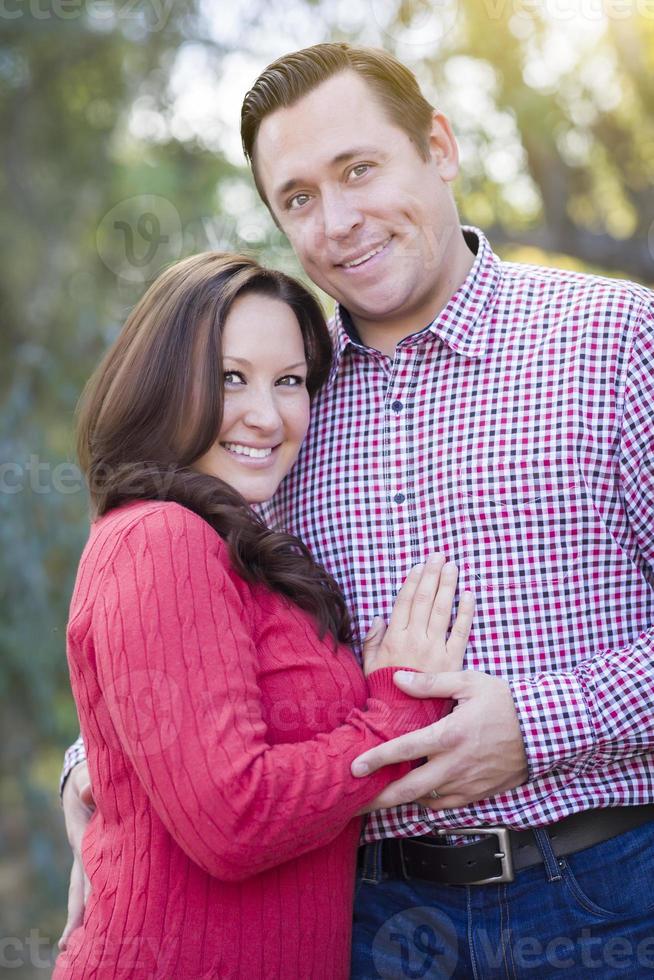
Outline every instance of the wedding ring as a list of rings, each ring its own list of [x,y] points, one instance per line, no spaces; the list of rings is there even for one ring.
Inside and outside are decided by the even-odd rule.
[[[428,793],[429,796],[434,799],[439,799],[440,795],[437,790],[434,789]]]

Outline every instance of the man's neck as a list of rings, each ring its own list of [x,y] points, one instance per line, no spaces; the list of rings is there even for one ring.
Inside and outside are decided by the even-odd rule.
[[[434,318],[412,322],[411,320],[404,319],[395,325],[386,323],[370,325],[357,322],[357,331],[364,345],[385,355],[390,358],[394,357],[396,346],[406,337],[425,328]]]

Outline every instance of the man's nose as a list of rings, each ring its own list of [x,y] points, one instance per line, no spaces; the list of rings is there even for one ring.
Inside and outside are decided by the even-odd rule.
[[[362,222],[362,215],[349,195],[341,190],[340,189],[323,192],[322,204],[324,231],[326,237],[338,240],[345,238]]]

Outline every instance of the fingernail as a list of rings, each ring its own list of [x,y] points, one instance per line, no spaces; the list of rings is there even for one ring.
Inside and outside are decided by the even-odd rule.
[[[429,563],[434,565],[439,563],[443,561],[443,557],[440,553],[437,553],[430,555],[429,560],[428,558]]]
[[[365,775],[370,771],[368,766],[365,762],[357,761],[353,761],[351,768],[352,774],[355,776],[361,776]]]
[[[393,677],[401,682],[406,684],[410,684],[414,681],[416,674],[412,672],[403,670],[399,670],[394,673]]]

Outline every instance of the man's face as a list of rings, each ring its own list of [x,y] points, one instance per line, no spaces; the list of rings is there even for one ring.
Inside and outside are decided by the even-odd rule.
[[[457,174],[456,145],[445,122],[446,133],[437,120],[431,134],[429,159],[425,161],[406,133],[389,120],[374,91],[354,72],[346,71],[327,80],[291,107],[278,110],[263,120],[256,140],[255,159],[262,185],[272,210],[310,278],[360,320],[381,323],[425,312],[446,285],[448,246],[459,231],[456,208],[446,183]]]

